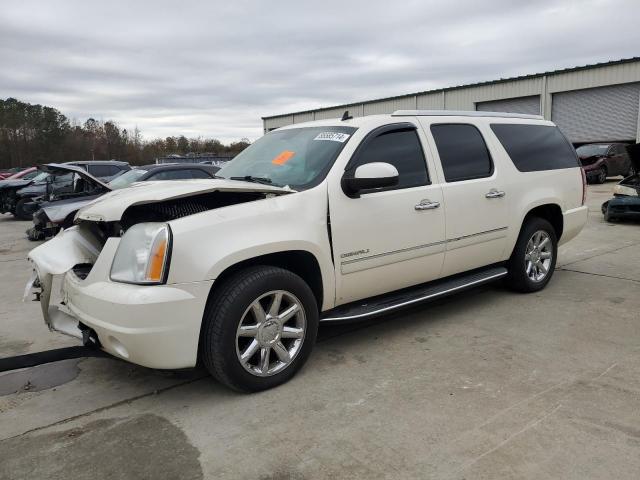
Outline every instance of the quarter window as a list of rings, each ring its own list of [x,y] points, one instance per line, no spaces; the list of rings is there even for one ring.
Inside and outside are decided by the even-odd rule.
[[[480,131],[474,125],[464,124],[437,124],[431,126],[431,131],[435,141],[439,154],[446,182],[453,182],[487,177],[493,173],[493,164],[488,149]]]
[[[503,124],[492,124],[491,128],[507,152],[518,171],[525,172],[569,168],[574,168],[579,166],[575,150],[562,134],[557,127],[546,125],[522,124]]]
[[[355,171],[358,166],[370,163],[379,162],[389,163],[397,168],[399,175],[398,184],[390,189],[415,187],[428,184],[429,182],[425,159],[421,144],[415,129],[394,130],[381,133],[363,145],[363,149],[358,152],[354,162],[348,169]]]

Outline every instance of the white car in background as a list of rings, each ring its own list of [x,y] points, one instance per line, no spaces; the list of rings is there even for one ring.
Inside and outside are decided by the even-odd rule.
[[[200,358],[208,371],[224,384],[241,391],[258,391],[286,382],[301,368],[312,350],[319,322],[360,320],[503,278],[509,287],[522,292],[539,291],[547,285],[554,271],[558,245],[575,237],[586,223],[585,180],[574,150],[555,125],[536,116],[479,112],[401,111],[392,114],[290,125],[265,135],[217,172],[221,179],[181,181],[110,192],[78,213],[75,225],[29,253],[34,269],[33,288],[38,292],[48,327],[84,339],[115,356],[148,367],[171,369],[193,367]],[[62,298],[50,306],[52,277],[62,275]]]

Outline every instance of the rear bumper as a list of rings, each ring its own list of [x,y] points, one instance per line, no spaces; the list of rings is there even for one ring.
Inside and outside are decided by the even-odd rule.
[[[558,244],[561,245],[567,242],[577,236],[586,224],[588,217],[588,206],[583,206],[568,210],[563,213],[563,232]]]

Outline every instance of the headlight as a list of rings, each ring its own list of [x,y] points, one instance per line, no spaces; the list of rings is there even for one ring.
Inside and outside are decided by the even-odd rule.
[[[638,192],[634,189],[626,186],[620,185],[619,184],[614,187],[614,194],[618,195],[631,196],[638,196]]]
[[[119,244],[111,268],[110,278],[114,281],[141,284],[158,284],[166,282],[171,245],[171,234],[169,226],[164,223],[142,223],[133,226],[126,231]]]

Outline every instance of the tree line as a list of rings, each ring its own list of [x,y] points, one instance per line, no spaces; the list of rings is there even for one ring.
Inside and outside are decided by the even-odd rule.
[[[170,136],[163,139],[144,140],[137,128],[132,131],[122,129],[113,121],[100,121],[90,118],[81,125],[71,121],[56,109],[51,107],[26,103],[13,98],[0,99],[0,169],[15,167],[26,167],[38,164],[65,161],[117,159],[126,161],[133,165],[153,163],[157,157],[175,154],[204,153],[222,155],[236,155],[250,144],[247,138],[224,146],[218,139],[189,138],[182,136]]]

